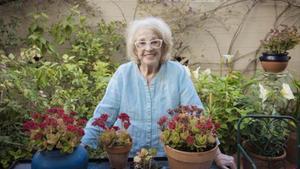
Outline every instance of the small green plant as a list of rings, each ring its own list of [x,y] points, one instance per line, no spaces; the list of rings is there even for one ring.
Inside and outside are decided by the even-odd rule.
[[[289,135],[289,131],[287,127],[288,125],[287,121],[279,119],[261,119],[257,120],[252,120],[252,121],[248,123],[247,129],[245,133],[247,135],[246,139],[247,141],[245,146],[246,146],[247,151],[264,156],[271,157],[276,157],[281,155],[284,153],[288,136]]]
[[[153,148],[149,148],[149,149],[142,148],[137,154],[134,158],[134,169],[155,169],[157,168],[154,162],[153,157],[156,156],[157,152],[157,150]]]
[[[291,27],[290,27],[286,25],[280,25],[280,27],[279,28],[271,29],[270,34],[265,40],[261,41],[265,53],[272,54],[286,54],[288,50],[293,49],[300,41],[300,34],[299,34],[297,29],[295,26]]]
[[[132,140],[127,130],[131,123],[130,124],[130,120],[129,116],[125,113],[121,113],[119,114],[118,119],[120,119],[122,124],[122,127],[120,128],[117,126],[113,126],[111,127],[107,126],[107,121],[109,117],[109,115],[105,113],[98,118],[96,118],[92,125],[97,126],[102,129],[104,130],[101,134],[99,138],[100,145],[104,147],[124,146],[130,145],[132,142]]]

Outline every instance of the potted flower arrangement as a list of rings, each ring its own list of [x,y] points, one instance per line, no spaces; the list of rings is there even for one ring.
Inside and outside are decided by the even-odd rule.
[[[31,119],[24,122],[23,127],[25,132],[30,138],[29,144],[32,149],[38,150],[34,155],[32,161],[32,169],[49,169],[53,168],[60,169],[70,168],[75,169],[83,169],[87,168],[88,164],[88,156],[87,152],[84,147],[80,146],[80,140],[84,133],[83,127],[87,124],[85,119],[80,119],[76,117],[77,112],[66,112],[61,108],[51,108],[47,110],[47,113],[32,113]]]
[[[142,148],[137,154],[134,158],[134,169],[154,169],[158,167],[153,162],[153,158],[157,153],[156,149],[152,148],[148,149]]]
[[[288,62],[290,58],[287,51],[294,48],[300,41],[300,35],[297,31],[297,27],[290,27],[286,25],[280,25],[280,27],[275,29],[271,29],[270,34],[266,39],[262,41],[262,46],[264,51],[262,55],[259,58],[261,62],[263,68],[266,72],[270,72],[277,73],[283,71],[287,66]]]
[[[161,140],[164,144],[164,149],[167,155],[170,168],[175,169],[179,169],[183,168],[190,169],[209,169],[216,155],[217,149],[217,135],[216,131],[219,127],[219,124],[213,122],[211,118],[203,115],[202,110],[196,106],[186,105],[188,106],[179,106],[178,108],[170,110],[168,112],[170,116],[169,117],[165,116],[161,117],[158,123],[162,132],[161,135]]]
[[[107,121],[109,117],[109,115],[105,113],[98,118],[96,118],[92,125],[100,127],[103,130],[99,138],[99,141],[100,145],[104,147],[104,149],[107,153],[110,162],[111,168],[118,169],[122,169],[126,168],[128,159],[128,155],[131,149],[132,145],[132,139],[127,130],[129,127],[131,123],[130,122],[130,117],[125,113],[120,113],[118,117],[119,120],[120,118],[122,125],[120,129],[118,126],[114,126],[110,127],[107,125]]]

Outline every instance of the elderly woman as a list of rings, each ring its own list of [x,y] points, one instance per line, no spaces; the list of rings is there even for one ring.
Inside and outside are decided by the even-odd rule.
[[[162,115],[167,114],[167,110],[171,108],[175,108],[181,105],[196,105],[202,108],[202,104],[197,94],[190,78],[184,68],[180,63],[169,60],[172,46],[172,35],[169,27],[162,19],[152,17],[134,21],[129,27],[127,31],[127,50],[128,56],[132,61],[124,64],[119,67],[113,76],[108,85],[105,95],[94,111],[94,116],[89,121],[85,129],[85,134],[82,140],[83,144],[96,148],[97,144],[97,140],[100,133],[100,129],[92,125],[93,120],[105,112],[110,114],[109,122],[111,126],[116,122],[116,118],[119,112],[126,112],[131,118],[131,125],[128,130],[132,137],[134,144],[131,153],[133,156],[141,147],[155,147],[158,151],[158,156],[165,156],[164,151],[159,138],[160,131],[157,122]],[[233,158],[218,151],[216,162],[218,167],[236,169]]]

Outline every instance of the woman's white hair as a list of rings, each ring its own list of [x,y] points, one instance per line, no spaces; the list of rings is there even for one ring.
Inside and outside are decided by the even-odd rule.
[[[171,51],[173,44],[172,39],[172,35],[170,27],[166,24],[166,22],[159,18],[155,17],[148,17],[143,19],[142,19],[131,22],[127,29],[127,57],[131,60],[135,61],[138,65],[139,61],[139,60],[134,51],[135,51],[135,45],[134,45],[136,38],[136,33],[141,29],[150,29],[157,33],[163,41],[162,50],[162,54],[161,58],[160,63],[162,63],[170,59],[171,55]]]

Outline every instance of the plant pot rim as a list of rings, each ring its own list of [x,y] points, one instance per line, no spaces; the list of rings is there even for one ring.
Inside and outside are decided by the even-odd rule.
[[[287,55],[283,54],[265,54],[263,53],[259,58],[260,61],[263,62],[287,62],[292,58],[286,54]]]
[[[176,152],[182,153],[185,154],[197,154],[205,152],[206,153],[210,152],[215,151],[216,148],[217,150],[218,146],[216,143],[215,147],[209,150],[201,152],[196,152],[184,151],[173,148],[168,145],[164,145],[166,148],[171,149]]]
[[[104,147],[105,151],[112,153],[122,153],[129,152],[132,146],[132,142],[131,140],[130,144],[121,146],[116,146],[108,147],[106,146]]]

